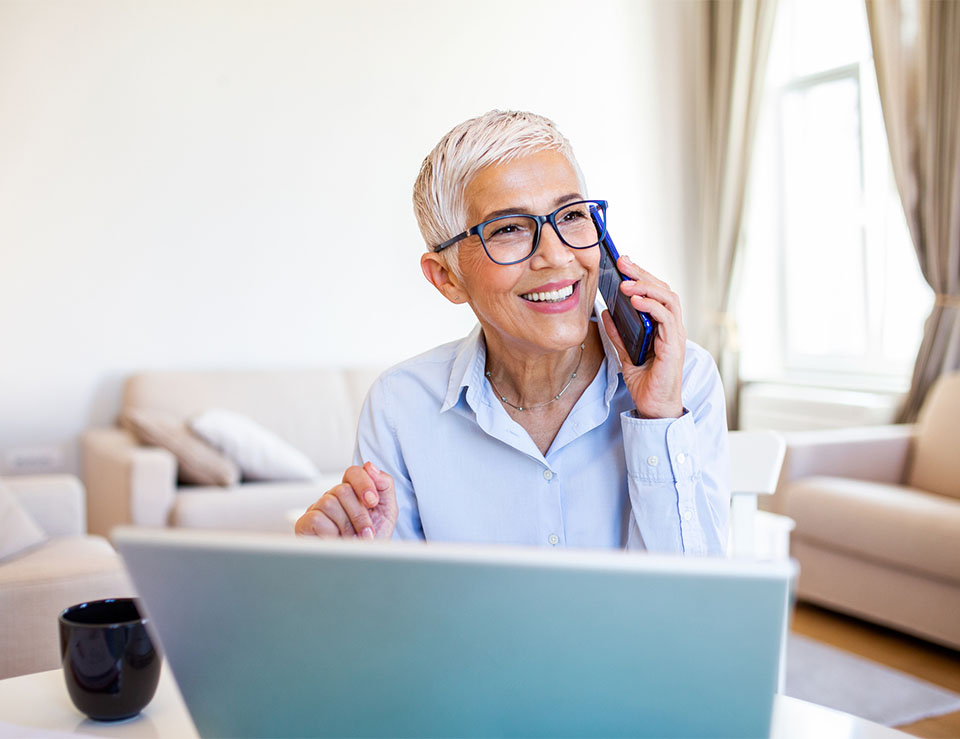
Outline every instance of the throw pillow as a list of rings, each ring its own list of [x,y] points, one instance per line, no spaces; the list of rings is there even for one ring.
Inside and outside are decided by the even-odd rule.
[[[0,561],[10,558],[46,541],[48,537],[44,531],[22,506],[14,494],[0,483]]]
[[[121,425],[131,430],[141,443],[166,449],[176,456],[180,481],[189,484],[227,486],[236,485],[240,479],[240,471],[236,464],[191,432],[185,423],[165,412],[147,409],[127,409],[121,417]]]
[[[308,457],[274,433],[243,414],[223,409],[213,409],[203,413],[189,421],[190,428],[199,436],[224,453],[239,466],[246,480],[312,480],[320,474]]]

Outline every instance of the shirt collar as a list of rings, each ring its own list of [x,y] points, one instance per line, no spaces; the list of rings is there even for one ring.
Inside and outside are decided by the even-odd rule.
[[[484,371],[486,360],[486,349],[481,326],[477,324],[471,332],[461,341],[452,364],[448,386],[440,412],[444,412],[457,405],[465,387],[468,392],[468,401],[474,409],[480,396],[479,391],[484,382]],[[597,323],[606,361],[605,365],[607,374],[604,398],[608,405],[617,391],[622,364],[613,343],[606,333],[600,316],[605,307],[599,295],[595,298],[594,317]]]
[[[481,327],[479,322],[470,333],[460,343],[452,364],[448,386],[440,412],[444,412],[458,404],[463,389],[479,386],[482,381],[486,351]]]

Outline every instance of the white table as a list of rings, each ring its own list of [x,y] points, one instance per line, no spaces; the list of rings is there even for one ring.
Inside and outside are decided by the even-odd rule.
[[[57,669],[0,680],[0,738],[26,739],[32,736],[43,736],[43,731],[103,737],[150,737],[178,739],[193,739],[199,736],[188,714],[177,686],[164,661],[157,691],[153,699],[137,718],[116,722],[102,722],[90,720],[75,708],[68,694],[61,669]],[[36,730],[34,734],[11,730],[10,725]]]
[[[24,739],[32,736],[41,737],[47,732],[104,737],[156,737],[162,739],[192,739],[198,736],[170,672],[163,668],[157,693],[152,701],[137,718],[117,723],[91,722],[72,706],[60,669],[0,680],[0,738],[14,737]],[[841,712],[778,694],[775,701],[771,739],[902,739],[906,734]]]

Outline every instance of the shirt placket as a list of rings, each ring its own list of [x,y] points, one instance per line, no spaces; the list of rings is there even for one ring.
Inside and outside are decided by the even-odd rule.
[[[540,465],[538,478],[535,483],[538,493],[542,527],[538,533],[541,540],[537,544],[553,547],[562,547],[566,544],[562,496],[563,483],[556,470],[548,466]]]

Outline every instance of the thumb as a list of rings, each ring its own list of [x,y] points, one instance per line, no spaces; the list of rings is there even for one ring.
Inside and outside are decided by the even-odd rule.
[[[633,366],[632,361],[616,326],[608,310],[604,310],[601,315],[605,331],[613,344],[622,366]]]

